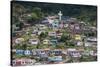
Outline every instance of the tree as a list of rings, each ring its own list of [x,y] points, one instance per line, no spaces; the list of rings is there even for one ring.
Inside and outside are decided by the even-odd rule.
[[[21,30],[23,26],[23,22],[22,21],[23,19],[22,18],[23,14],[27,11],[26,10],[23,5],[17,4],[16,3],[12,3],[12,25],[14,25],[19,28],[16,30]]]
[[[97,35],[96,32],[84,32],[84,35],[89,37],[92,36],[96,36]]]
[[[27,48],[27,44],[23,44],[21,47],[21,49],[26,50]]]
[[[48,33],[49,32],[44,32],[46,33],[42,32],[39,36],[40,39],[43,38],[47,37]]]
[[[72,42],[66,41],[65,43],[67,47],[69,46],[72,47],[76,45]]]
[[[70,36],[67,34],[63,34],[61,37],[60,41],[65,42],[67,41],[65,40],[70,40]]]
[[[56,49],[64,49],[65,47],[65,45],[63,44],[58,44],[60,45],[56,45]]]

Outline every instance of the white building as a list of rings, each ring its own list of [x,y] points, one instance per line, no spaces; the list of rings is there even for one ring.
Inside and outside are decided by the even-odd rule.
[[[68,49],[67,51],[70,56],[74,58],[77,58],[82,56],[80,52],[81,51],[79,51],[75,49]]]
[[[56,32],[49,32],[48,35],[51,36],[56,36]]]
[[[92,47],[97,46],[97,38],[95,37],[90,37],[86,39],[85,43],[85,47],[89,47],[94,46]]]
[[[37,39],[29,39],[29,43],[33,45],[37,45],[39,42],[39,40]]]

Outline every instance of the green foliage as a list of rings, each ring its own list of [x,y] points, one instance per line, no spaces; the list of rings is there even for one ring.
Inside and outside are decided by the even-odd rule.
[[[92,36],[96,36],[97,35],[96,32],[84,32],[84,35],[88,37]]]
[[[63,34],[61,37],[60,41],[65,42],[68,40],[70,40],[70,36],[67,34]]]
[[[36,7],[35,6],[32,10],[32,14],[31,18],[35,20],[39,20],[43,17],[43,13],[42,13],[40,8]]]
[[[42,32],[39,36],[40,40],[42,38],[46,38],[48,36],[48,32],[44,32],[46,33]]]
[[[12,48],[17,49],[23,49],[23,50],[27,49],[27,44],[17,44]]]
[[[72,42],[66,41],[65,44],[67,47],[75,47],[75,44]]]
[[[65,49],[65,45],[63,44],[58,44],[60,45],[56,45],[56,49]]]
[[[87,56],[82,56],[80,59],[81,62],[84,62],[82,61],[86,62],[93,61],[97,61],[97,57]]]
[[[34,7],[30,10],[28,10],[30,9],[21,4],[13,3],[12,4],[12,22],[14,25],[18,25],[16,26],[20,28],[19,30],[21,30],[24,25],[24,23],[28,23],[27,22],[31,24],[33,24],[33,20],[35,24],[36,23],[40,21],[43,17],[44,14],[43,13],[41,10],[41,8],[35,7]]]

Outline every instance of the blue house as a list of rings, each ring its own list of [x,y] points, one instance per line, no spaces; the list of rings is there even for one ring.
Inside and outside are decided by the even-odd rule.
[[[50,44],[54,47],[56,47],[57,43],[58,45],[58,40],[56,39],[52,39],[51,41],[50,39]]]
[[[52,50],[48,52],[51,54],[55,54],[53,55],[57,56],[62,54],[62,51],[60,50]]]
[[[50,44],[55,45],[59,42],[55,39],[51,39],[53,40],[50,40]]]
[[[55,19],[52,24],[53,29],[58,28],[59,28],[59,20]]]
[[[48,61],[50,62],[54,61],[52,62],[61,62],[63,60],[62,57],[63,56],[54,56],[52,57],[48,57]]]
[[[16,54],[19,55],[23,55],[24,54],[24,50],[16,50]]]
[[[26,55],[32,55],[32,51],[29,50],[25,50],[24,53]]]

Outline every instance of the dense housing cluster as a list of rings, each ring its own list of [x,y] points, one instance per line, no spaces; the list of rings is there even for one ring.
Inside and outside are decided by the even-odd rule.
[[[35,12],[33,13],[26,13],[24,14],[20,12],[22,10],[19,10],[19,12],[15,12],[12,17],[12,32],[11,48],[12,46],[11,51],[12,55],[11,60],[12,60],[11,63],[13,66],[21,66],[32,65],[49,64],[55,64],[68,63],[79,62],[96,61],[97,59],[97,29],[96,25],[91,24],[91,21],[90,23],[86,23],[83,19],[83,21],[76,18],[77,17],[73,17],[65,16],[62,11],[57,11],[60,13],[56,13],[53,15],[48,15],[44,16],[40,19],[38,19],[40,21],[34,20],[34,18],[37,19],[37,16],[36,17]],[[17,22],[14,25],[15,19],[13,19],[17,17],[19,19],[15,21]],[[18,20],[22,23],[18,24],[17,25],[18,21],[17,23]],[[39,15],[41,15],[40,12],[37,11]],[[31,19],[30,18],[31,15],[33,19]],[[15,7],[18,8],[20,7]],[[14,7],[13,9],[15,9]],[[24,19],[23,17],[24,15]],[[28,21],[26,21],[27,19]],[[30,21],[28,20],[32,20]]]

